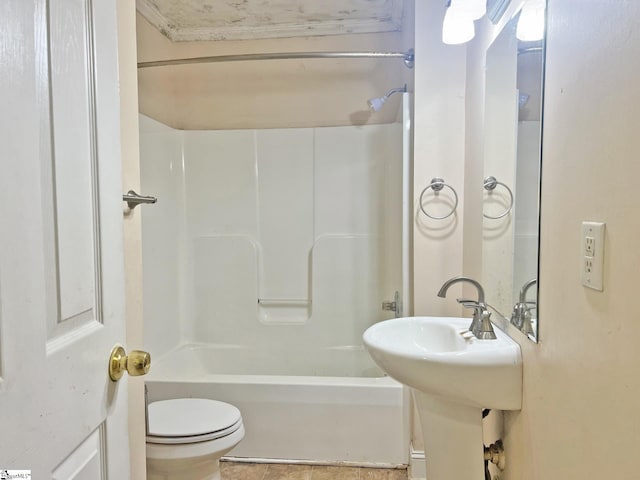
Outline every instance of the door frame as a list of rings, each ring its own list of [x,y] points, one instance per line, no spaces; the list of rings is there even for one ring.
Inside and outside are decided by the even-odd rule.
[[[140,191],[140,179],[137,58],[136,27],[136,4],[130,0],[117,0],[118,46],[119,79],[120,89],[120,121],[122,160],[122,192],[131,190]],[[139,348],[143,347],[142,257],[141,213],[143,207],[129,211],[125,206],[123,212],[125,280],[126,341],[129,348]],[[146,464],[144,379],[140,377],[129,377],[128,403],[129,411],[128,423],[130,450],[131,480],[146,480]]]

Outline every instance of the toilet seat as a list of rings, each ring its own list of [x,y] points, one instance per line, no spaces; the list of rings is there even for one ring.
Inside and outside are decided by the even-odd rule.
[[[228,436],[243,427],[240,411],[234,406],[223,402],[207,399],[183,398],[153,402],[148,407],[148,425],[149,431],[146,439],[147,443],[171,445],[203,442],[217,439]]]

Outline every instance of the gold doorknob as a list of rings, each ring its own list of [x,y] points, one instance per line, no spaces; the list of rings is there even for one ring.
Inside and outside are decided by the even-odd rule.
[[[112,381],[118,381],[126,370],[132,376],[140,376],[148,373],[151,365],[151,357],[148,352],[136,350],[132,351],[127,356],[125,350],[121,345],[116,345],[111,352],[109,360],[109,375]]]

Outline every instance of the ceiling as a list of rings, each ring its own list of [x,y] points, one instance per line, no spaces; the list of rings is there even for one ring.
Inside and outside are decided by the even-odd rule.
[[[136,0],[137,10],[165,36],[173,41],[237,40],[271,38],[301,37],[355,33],[381,33],[401,30],[403,9],[403,0],[199,0]]]

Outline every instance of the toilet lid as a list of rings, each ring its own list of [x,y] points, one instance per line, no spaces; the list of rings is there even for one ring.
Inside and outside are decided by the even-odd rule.
[[[149,430],[148,435],[156,437],[189,437],[199,435],[203,435],[228,429],[241,421],[240,411],[234,406],[223,402],[207,399],[188,398],[157,401],[148,405],[148,424]]]

